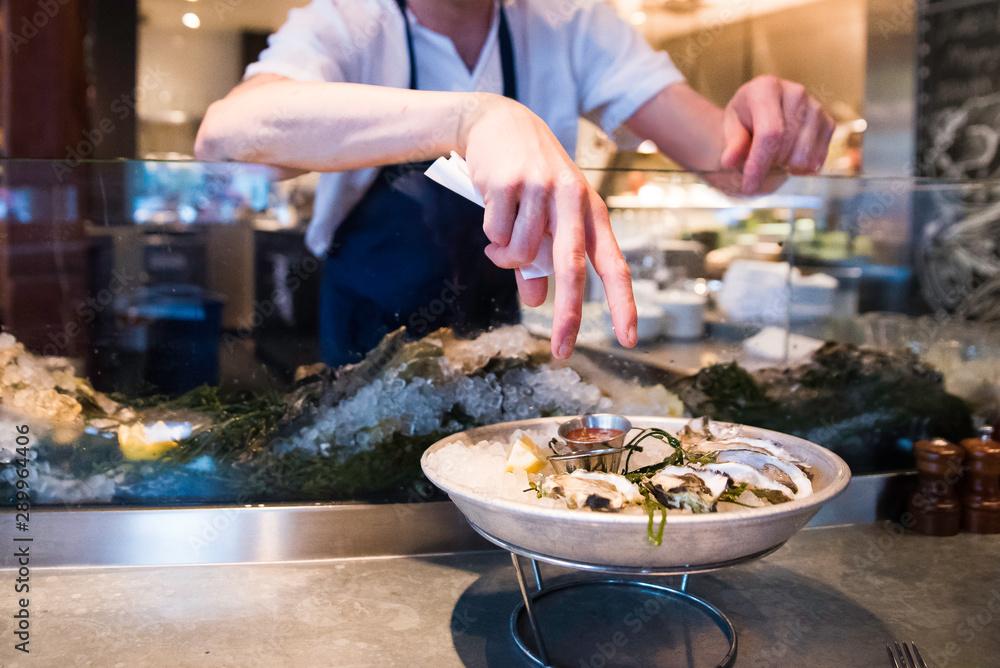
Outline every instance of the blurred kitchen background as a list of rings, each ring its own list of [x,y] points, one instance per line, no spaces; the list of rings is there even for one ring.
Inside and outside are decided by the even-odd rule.
[[[838,122],[822,177],[791,179],[769,197],[728,198],[643,145],[627,152],[582,121],[577,161],[608,203],[611,219],[649,316],[643,343],[672,342],[668,362],[689,372],[770,326],[805,336],[918,347],[909,333],[885,334],[885,312],[911,319],[1000,321],[997,187],[1000,73],[982,66],[1000,53],[1000,0],[916,3],[911,0],[615,0],[615,8],[657,48],[667,50],[695,89],[722,106],[743,82],[764,73],[802,82]],[[193,162],[195,133],[208,106],[235,86],[290,10],[306,0],[146,0],[31,2],[0,1],[0,129],[0,153],[8,159],[0,172],[0,323],[37,352],[87,358],[98,386],[141,391],[139,381],[172,391],[231,377],[250,360],[262,361],[286,379],[298,364],[315,362],[319,263],[302,246],[317,175],[271,184],[264,169]],[[596,345],[611,345],[599,281],[592,280],[584,334]],[[189,370],[156,370],[156,360],[178,340],[197,352]],[[123,282],[112,304],[98,304],[80,335],[65,335],[80,322],[80,304]],[[766,313],[749,307],[740,284],[784,307]],[[766,360],[789,358],[787,342],[763,341]],[[546,308],[526,312],[526,323],[543,334],[550,315]],[[959,329],[938,330],[950,345]]]
[[[914,2],[890,0],[614,0],[618,12],[640,30],[654,47],[667,50],[691,83],[700,92],[722,106],[742,83],[765,72],[804,83],[838,121],[838,131],[827,167],[828,173],[857,174],[863,166],[866,174],[902,175],[912,173],[916,50]],[[240,80],[243,69],[266,45],[266,36],[282,24],[289,8],[306,4],[305,0],[141,0],[136,8],[138,25],[135,64],[138,74],[162,73],[164,80],[139,98],[136,156],[191,154],[196,130],[208,105],[228,92]],[[123,68],[130,54],[119,51]],[[594,156],[583,154],[582,165]]]

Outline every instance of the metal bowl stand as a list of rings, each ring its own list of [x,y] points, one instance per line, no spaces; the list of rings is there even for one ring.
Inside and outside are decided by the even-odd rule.
[[[784,542],[760,552],[736,559],[708,564],[673,567],[646,568],[642,567],[616,567],[576,561],[547,555],[516,546],[496,537],[470,522],[471,527],[487,540],[510,552],[523,601],[516,606],[511,617],[511,633],[519,649],[536,664],[548,668],[555,668],[558,664],[552,662],[542,637],[535,603],[540,599],[556,592],[574,588],[602,586],[632,587],[644,592],[675,599],[700,609],[717,625],[729,642],[728,651],[718,664],[718,668],[729,668],[735,663],[738,644],[735,629],[726,615],[709,602],[686,591],[689,574],[706,572],[737,565],[767,556],[781,547]],[[567,583],[546,587],[541,576],[539,562],[585,571],[613,575],[641,576],[659,576],[682,575],[681,585],[678,589],[639,581],[601,578]],[[526,612],[537,649],[537,653],[530,648],[520,633],[518,621]],[[530,591],[520,559],[522,555],[530,560],[535,582],[535,591]]]

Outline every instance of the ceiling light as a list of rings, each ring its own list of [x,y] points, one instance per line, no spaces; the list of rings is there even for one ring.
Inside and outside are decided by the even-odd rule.
[[[185,13],[182,17],[182,23],[186,26],[193,29],[197,28],[202,24],[197,14],[191,13]]]

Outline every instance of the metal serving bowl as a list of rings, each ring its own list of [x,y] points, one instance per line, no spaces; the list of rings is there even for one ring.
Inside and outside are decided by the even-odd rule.
[[[806,524],[824,504],[843,492],[850,480],[850,471],[842,459],[827,449],[799,438],[757,428],[744,427],[743,432],[747,437],[772,440],[814,469],[812,496],[762,508],[747,508],[725,513],[671,514],[666,522],[661,546],[650,545],[647,540],[647,517],[645,513],[605,513],[542,507],[527,503],[484,495],[428,465],[428,457],[435,451],[455,442],[473,444],[483,440],[508,442],[517,429],[554,431],[562,418],[542,418],[488,426],[452,435],[431,446],[422,457],[423,469],[428,478],[447,493],[470,522],[488,534],[515,546],[548,557],[601,566],[657,569],[666,567],[696,570],[698,565],[723,563],[761,553],[781,545]],[[631,417],[636,428],[656,427],[675,432],[689,421],[681,418]]]
[[[574,418],[560,425],[557,436],[565,443],[568,453],[559,453],[563,455],[574,453],[587,453],[621,449],[628,433],[632,428],[631,422],[623,416],[611,414],[592,414]],[[568,434],[579,428],[607,429],[618,430],[620,434],[610,439],[598,441],[580,441],[569,438]],[[607,469],[608,471],[617,473],[619,471]]]

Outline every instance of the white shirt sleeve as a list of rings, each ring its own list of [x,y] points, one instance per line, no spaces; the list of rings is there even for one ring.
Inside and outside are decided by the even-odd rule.
[[[286,22],[268,38],[268,47],[261,52],[258,61],[249,65],[244,74],[245,79],[260,73],[271,73],[302,81],[325,82],[347,81],[343,59],[338,57],[338,44],[349,44],[349,30],[344,19],[329,0],[314,0],[308,6],[290,10]]]
[[[605,3],[598,1],[585,3],[572,19],[573,26],[572,59],[579,94],[580,114],[600,126],[610,136],[644,104],[669,85],[683,81],[683,77],[666,52],[653,50],[638,32]]]

